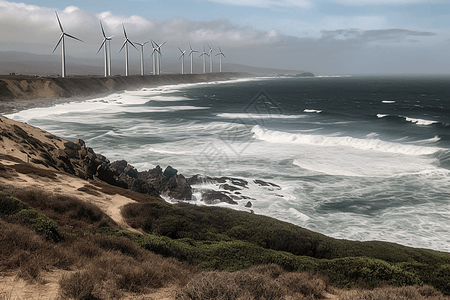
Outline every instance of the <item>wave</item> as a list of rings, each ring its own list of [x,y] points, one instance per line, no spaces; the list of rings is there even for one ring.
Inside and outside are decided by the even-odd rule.
[[[295,119],[307,117],[304,115],[292,115],[272,114],[261,114],[241,113],[221,113],[216,115],[216,116],[220,118],[239,119],[259,119],[263,118],[272,119]]]
[[[418,125],[424,125],[428,126],[429,125],[438,123],[437,121],[433,121],[421,119],[417,119],[413,118],[405,117],[406,121],[414,123]]]
[[[422,119],[416,118],[412,118],[405,116],[400,115],[398,116],[392,116],[388,114],[377,114],[376,116],[381,119],[381,118],[385,118],[387,117],[404,119],[405,121],[414,123],[414,124],[427,126],[440,123],[439,121],[429,120]]]
[[[441,148],[401,144],[384,141],[377,139],[360,139],[348,136],[335,137],[331,136],[315,135],[296,133],[292,133],[270,130],[264,128],[258,125],[257,125],[252,128],[253,137],[260,140],[275,143],[299,144],[303,144],[323,146],[340,146],[349,147],[362,150],[367,150],[391,153],[395,153],[418,156],[421,155],[429,155],[437,152]]]
[[[323,111],[321,110],[308,109],[304,109],[304,111],[302,112],[309,113],[320,113]]]
[[[396,102],[397,101],[391,100],[385,100],[381,102],[387,104],[392,104]]]

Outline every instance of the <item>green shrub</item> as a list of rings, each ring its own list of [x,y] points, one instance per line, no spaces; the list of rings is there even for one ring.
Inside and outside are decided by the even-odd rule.
[[[15,214],[23,209],[29,208],[28,207],[28,206],[24,204],[17,199],[2,192],[0,192],[0,215],[6,216]]]
[[[12,216],[14,218],[26,224],[28,224],[40,234],[44,235],[47,240],[52,240],[56,242],[61,241],[63,238],[59,233],[57,229],[57,225],[55,221],[49,218],[43,214],[39,213],[33,209],[24,209]]]

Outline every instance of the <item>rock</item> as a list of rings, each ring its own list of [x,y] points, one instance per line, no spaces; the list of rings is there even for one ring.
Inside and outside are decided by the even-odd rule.
[[[114,161],[114,162],[110,164],[110,168],[119,173],[119,174],[124,172],[125,169],[128,165],[127,161],[123,160],[117,160],[119,161]]]
[[[203,193],[202,192],[202,196],[201,200],[205,202],[207,204],[215,204],[219,202],[223,202],[236,205],[238,204],[228,196],[220,192],[212,190],[208,190]]]
[[[178,171],[170,166],[168,166],[165,170],[163,174],[169,181],[172,177],[176,176]]]
[[[228,184],[222,184],[218,187],[222,189],[232,191],[241,190],[243,189],[232,186]]]
[[[76,144],[81,146],[80,147],[84,148],[85,146],[85,142],[81,139],[77,139],[73,142]]]
[[[124,173],[133,178],[138,178],[138,172],[133,166],[129,165],[124,169]]]
[[[279,189],[281,189],[281,187],[275,184],[268,182],[266,182],[262,180],[254,180],[254,184],[255,183],[261,186],[269,187]]]
[[[246,205],[244,206],[248,208],[252,207],[252,204],[249,200]]]
[[[191,187],[184,176],[180,174],[181,175],[176,175],[171,178],[167,183],[165,192],[167,192],[168,196],[175,199],[180,200],[191,200],[192,198],[192,189]]]
[[[191,185],[207,184],[216,183],[216,181],[215,179],[208,176],[204,177],[201,175],[197,174],[187,179],[188,183]]]
[[[107,182],[109,184],[113,185],[117,185],[117,182],[114,176],[115,175],[113,171],[105,164],[99,164],[96,171],[96,177],[103,181]]]
[[[70,141],[65,143],[64,144],[65,148],[68,149],[76,150],[77,151],[81,149],[81,145],[77,143],[71,142]]]

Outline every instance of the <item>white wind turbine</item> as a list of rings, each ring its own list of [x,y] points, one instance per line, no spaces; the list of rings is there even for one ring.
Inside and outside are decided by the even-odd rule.
[[[104,30],[101,20],[100,21],[101,29],[103,37],[103,40],[101,45],[97,53],[98,54],[102,48],[103,46],[104,48],[105,70],[105,77],[106,77],[111,75],[111,69],[110,71],[111,66],[110,40],[112,39],[112,35],[111,37],[107,37]]]
[[[184,50],[181,50],[178,46],[179,51],[180,49],[181,55],[179,59],[183,58],[182,59],[182,63],[181,74],[184,74],[184,58],[186,50],[182,51]]]
[[[144,46],[148,43],[150,42],[147,41],[143,43],[141,43],[135,42],[135,44],[139,45],[141,48],[141,76],[144,76]]]
[[[128,76],[129,74],[128,56],[128,44],[130,44],[138,51],[139,51],[133,43],[128,39],[124,25],[123,23],[123,30],[125,39],[123,45],[119,51],[120,53],[125,46],[125,76]]]
[[[61,60],[62,62],[62,70],[61,77],[65,77],[66,75],[66,69],[65,50],[65,36],[69,37],[76,40],[83,42],[83,41],[69,34],[65,33],[62,26],[58,15],[56,11],[55,12],[61,32],[60,38],[54,49],[52,53],[54,53],[57,48],[61,42],[62,56]]]
[[[220,56],[219,59],[220,59],[219,66],[219,72],[222,72],[222,56],[226,58],[226,57],[222,51],[220,47],[221,46],[218,46],[219,50],[219,54],[218,52],[215,56],[219,55]]]
[[[198,52],[198,51],[192,49],[191,45],[189,42],[190,50],[188,57],[189,55],[190,57],[191,73],[192,75],[193,73],[193,53]]]
[[[205,52],[205,47],[204,45],[204,50],[200,56],[198,57],[202,57],[203,55],[203,73],[206,73],[206,57],[204,57],[209,55]]]
[[[208,43],[207,44],[208,46],[210,50],[209,49],[210,64],[210,73],[213,73],[213,58],[212,53],[213,49],[210,47]]]
[[[157,50],[158,52],[157,48],[152,40],[150,39],[152,45],[153,51],[152,49],[152,53],[151,55],[153,59],[153,75],[156,75],[156,62]]]
[[[162,58],[161,47],[168,41],[166,41],[156,47],[158,48],[158,59],[159,57],[158,66],[158,75],[162,74],[161,73],[161,59],[162,61],[161,56]]]

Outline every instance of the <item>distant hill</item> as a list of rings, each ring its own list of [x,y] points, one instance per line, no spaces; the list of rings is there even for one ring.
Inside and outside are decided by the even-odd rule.
[[[39,55],[30,53],[10,51],[0,52],[0,75],[4,75],[12,73],[27,75],[54,76],[60,74],[61,70],[61,59],[59,53],[44,55]],[[99,54],[97,58],[91,58],[67,57],[67,69],[68,75],[102,75],[104,71],[103,66],[103,56]],[[260,76],[273,76],[281,74],[286,75],[293,75],[305,72],[301,70],[291,70],[257,67],[231,63],[223,61],[222,72],[245,72]],[[162,68],[162,73],[181,73],[181,62],[176,60],[163,57]],[[112,75],[124,75],[124,60],[117,59],[113,59],[112,64]],[[139,60],[130,58],[130,73],[135,75],[139,74],[140,66]],[[201,73],[202,67],[202,62],[197,58],[194,62],[194,73]],[[149,75],[152,71],[152,64],[151,60],[148,56],[146,59],[146,74]],[[212,66],[215,73],[219,68],[219,63],[217,59]],[[186,72],[190,71],[190,65],[187,59],[184,64]],[[209,62],[207,66],[209,72]]]

